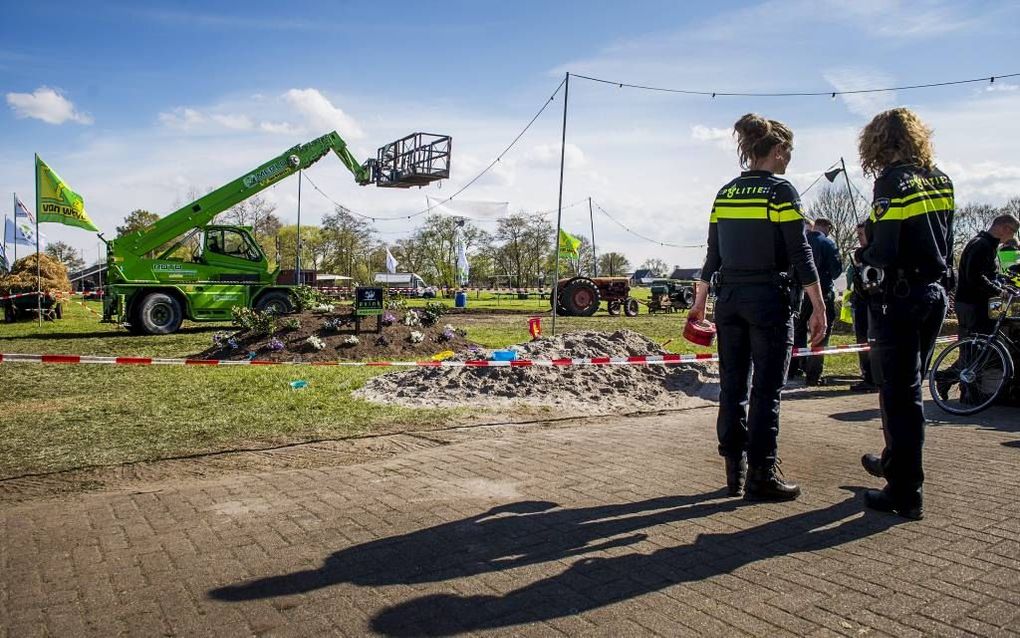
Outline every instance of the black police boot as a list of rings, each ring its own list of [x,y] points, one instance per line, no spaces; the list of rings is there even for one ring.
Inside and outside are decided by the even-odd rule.
[[[799,486],[785,481],[779,469],[777,460],[775,464],[758,467],[752,467],[745,489],[744,498],[748,500],[777,501],[795,500],[801,493]]]
[[[894,498],[886,489],[881,490],[867,490],[864,495],[866,506],[872,509],[884,512],[893,513],[911,520],[919,520],[923,519],[924,515],[923,503],[920,497],[912,500],[912,502],[902,502]]]
[[[731,496],[740,496],[743,492],[747,474],[747,466],[746,455],[743,454],[738,457],[725,457],[726,474],[728,493]]]
[[[884,476],[884,472],[880,455],[870,454],[864,454],[861,458],[861,463],[863,467],[870,475],[880,478]]]

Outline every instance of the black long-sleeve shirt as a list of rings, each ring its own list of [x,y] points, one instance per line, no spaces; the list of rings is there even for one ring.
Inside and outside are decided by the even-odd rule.
[[[833,291],[834,280],[843,274],[843,263],[836,245],[834,241],[819,231],[809,231],[806,236],[811,247],[820,283],[823,293],[828,294]]]
[[[866,248],[858,249],[857,258],[863,263],[891,271],[886,275],[894,279],[899,275],[912,279],[934,283],[944,277],[952,263],[951,254],[953,240],[954,192],[950,178],[938,169],[929,170],[911,163],[904,163],[887,168],[875,181],[872,211],[865,229],[869,241]]]
[[[789,182],[767,171],[743,171],[741,175],[724,186],[718,193],[711,212],[707,255],[701,274],[701,281],[708,282],[716,272],[739,274],[744,273],[792,272],[799,283],[806,286],[819,281],[811,250],[805,235],[799,195]]]
[[[999,270],[997,255],[999,240],[987,232],[983,231],[968,242],[961,255],[958,273],[958,281],[955,300],[966,303],[984,305],[991,298],[997,295],[998,291],[993,282]]]

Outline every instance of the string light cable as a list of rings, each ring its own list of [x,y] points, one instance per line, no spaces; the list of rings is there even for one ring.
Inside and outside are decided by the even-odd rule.
[[[608,218],[628,233],[648,242],[657,244],[661,246],[681,249],[698,248],[704,248],[706,244],[701,244],[679,245],[667,242],[663,242],[643,235],[631,229],[627,226],[619,221],[597,203],[593,202],[594,207],[596,208]]]
[[[1020,73],[1011,73],[971,79],[887,87],[845,90],[811,91],[742,92],[701,90],[678,88],[663,87],[622,82],[578,74],[571,74],[572,77],[583,79],[593,82],[625,88],[668,93],[714,97],[800,97],[825,96],[834,98],[840,95],[851,95],[931,88],[978,83],[987,83],[994,84],[995,80],[1020,77]]]
[[[555,99],[557,95],[563,88],[566,82],[565,77],[537,112],[511,142],[481,171],[459,189],[447,198],[413,214],[390,217],[374,216],[354,211],[336,201],[319,188],[305,173],[304,176],[318,193],[336,206],[340,207],[355,215],[374,221],[385,221],[408,220],[429,213],[434,209],[451,201],[470,187],[491,170],[495,165],[501,161],[527,132]]]

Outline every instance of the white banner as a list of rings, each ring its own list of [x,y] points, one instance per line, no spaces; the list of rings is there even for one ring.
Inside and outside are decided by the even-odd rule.
[[[441,198],[434,198],[430,196],[426,196],[427,205],[431,213],[471,219],[501,219],[509,216],[509,202],[465,201],[457,200],[445,201]]]

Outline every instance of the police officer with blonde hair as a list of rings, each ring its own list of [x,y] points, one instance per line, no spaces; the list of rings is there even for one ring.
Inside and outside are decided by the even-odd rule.
[[[879,113],[859,134],[859,148],[863,172],[875,176],[873,205],[862,245],[854,254],[865,282],[869,282],[868,300],[873,374],[878,382],[885,446],[881,455],[865,454],[861,464],[872,475],[886,479],[883,490],[870,490],[864,494],[867,506],[915,520],[924,517],[922,453],[925,421],[921,387],[948,305],[943,283],[950,271],[953,240],[954,192],[951,178],[935,167],[930,130],[910,109],[898,108]]]
[[[794,334],[793,314],[806,290],[814,309],[809,324],[813,345],[819,343],[826,333],[826,317],[818,275],[805,234],[799,194],[782,176],[791,160],[794,133],[783,123],[748,113],[734,124],[741,167],[747,169],[719,190],[710,217],[707,255],[688,322],[703,321],[710,283],[716,281],[718,296],[715,307],[720,365],[721,392],[717,428],[720,455],[724,457],[729,494],[752,500],[791,500],[799,497],[800,487],[785,480],[779,471],[778,444],[780,397],[790,360]]]

